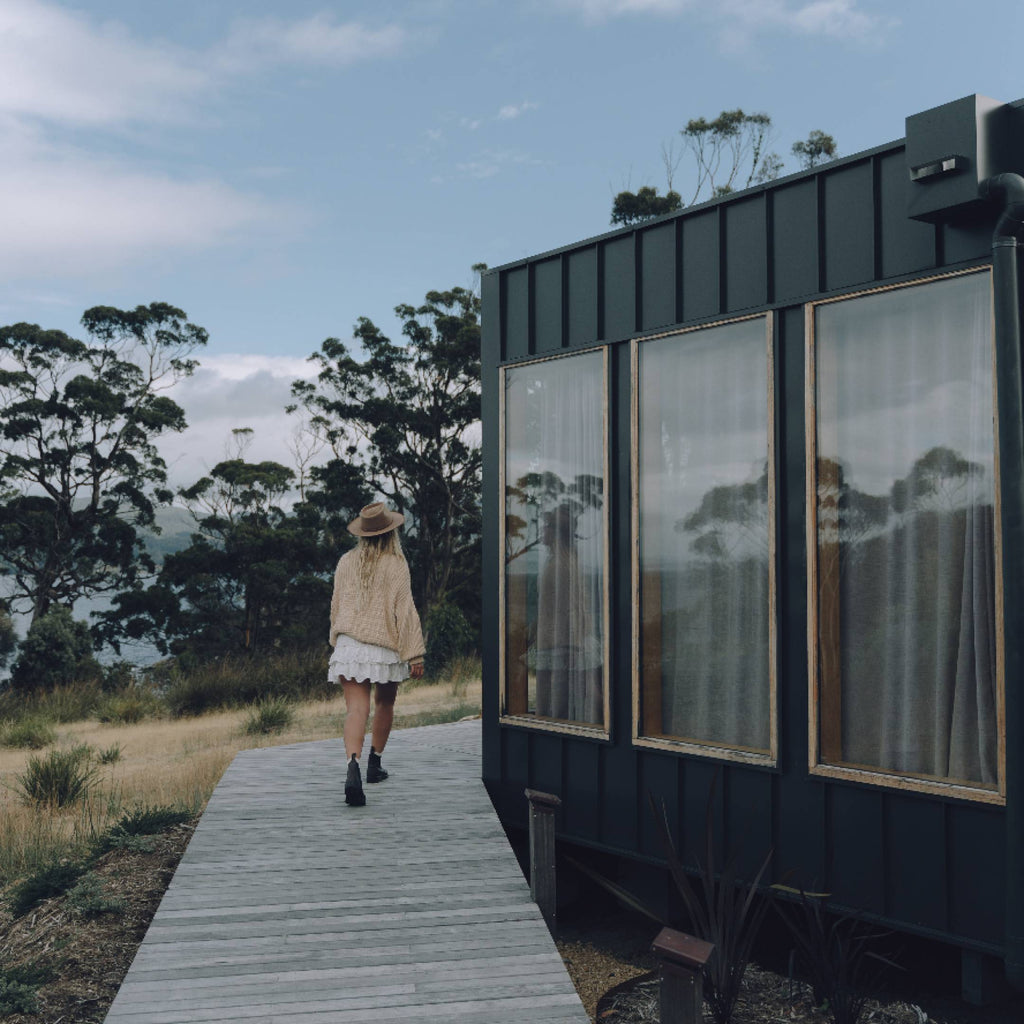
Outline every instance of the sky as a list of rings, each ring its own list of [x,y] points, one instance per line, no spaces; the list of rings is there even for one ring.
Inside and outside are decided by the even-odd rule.
[[[80,0],[0,0],[0,325],[26,321],[80,336],[80,313],[92,306],[171,302],[211,334],[197,375],[173,394],[189,415],[189,432],[162,443],[175,484],[190,484],[224,455],[234,426],[255,430],[248,457],[285,461],[292,424],[283,411],[292,379],[311,370],[305,360],[329,335],[347,339],[360,315],[397,337],[394,305],[419,302],[428,290],[474,285],[473,263],[498,265],[607,231],[612,195],[625,188],[666,184],[660,154],[689,119],[739,107],[772,115],[776,149],[794,171],[790,146],[816,128],[833,134],[843,156],[904,136],[904,117],[974,92],[1008,101],[1024,97],[1024,79],[1010,45],[1024,27],[1020,0],[992,0],[973,9],[947,0],[325,0]],[[690,167],[682,163],[675,185],[685,195]]]

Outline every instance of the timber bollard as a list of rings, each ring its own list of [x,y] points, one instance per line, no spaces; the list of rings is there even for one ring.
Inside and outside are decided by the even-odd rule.
[[[702,970],[714,949],[713,945],[679,931],[666,927],[656,936],[651,949],[658,960],[661,974],[660,993],[660,1024],[703,1024]]]
[[[524,791],[530,805],[529,818],[530,884],[531,897],[538,906],[551,933],[555,934],[556,926],[555,831],[555,811],[562,803],[558,796],[529,789]]]

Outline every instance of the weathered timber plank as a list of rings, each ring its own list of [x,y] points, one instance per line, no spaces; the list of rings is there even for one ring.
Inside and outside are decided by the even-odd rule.
[[[356,809],[343,805],[344,750],[339,740],[246,751],[235,758],[215,792],[108,1017],[109,1024],[365,1024],[485,1024],[587,1020],[479,778],[479,722],[395,732],[384,755],[391,777],[382,787],[367,787],[368,807]]]

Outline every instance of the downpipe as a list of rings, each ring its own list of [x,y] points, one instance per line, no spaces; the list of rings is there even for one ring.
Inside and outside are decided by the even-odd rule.
[[[1002,564],[1004,613],[1009,613],[1004,624],[1006,835],[1005,969],[1007,981],[1019,991],[1024,991],[1024,638],[1020,626],[1024,612],[1024,490],[1024,423],[1022,419],[1021,312],[1018,242],[1024,235],[1024,176],[1005,172],[985,180],[980,187],[982,197],[1001,202],[1003,209],[993,234],[993,289],[997,384],[997,417],[1002,499]]]

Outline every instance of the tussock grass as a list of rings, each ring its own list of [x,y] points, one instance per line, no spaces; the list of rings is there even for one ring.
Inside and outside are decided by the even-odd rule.
[[[97,772],[89,792],[80,803],[63,808],[28,806],[18,795],[14,779],[27,768],[28,751],[0,747],[0,888],[62,857],[70,861],[86,860],[102,835],[126,813],[136,808],[168,806],[201,811],[227,766],[241,749],[340,737],[344,720],[344,701],[337,687],[331,687],[323,698],[293,703],[294,720],[280,732],[250,736],[242,732],[248,708],[220,710],[194,717],[147,719],[133,725],[117,725],[90,720],[74,722],[62,728],[62,743],[86,745],[99,752],[118,746],[121,756],[111,764],[95,764]],[[459,678],[430,683],[407,681],[401,687],[396,705],[395,726],[399,728],[452,721],[479,713],[481,685],[478,661]],[[318,669],[325,676],[323,658]]]
[[[57,732],[48,721],[36,715],[29,715],[13,722],[0,730],[0,745],[13,748],[38,750],[56,743],[58,738]]]
[[[249,735],[266,735],[280,732],[287,728],[294,721],[294,711],[290,702],[285,698],[278,696],[263,699],[252,706],[248,714],[243,728],[245,733]]]

